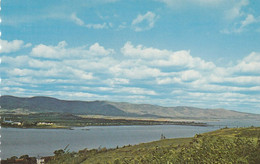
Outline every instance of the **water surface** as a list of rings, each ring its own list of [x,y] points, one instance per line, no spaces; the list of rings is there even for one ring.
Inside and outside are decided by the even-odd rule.
[[[137,126],[94,126],[79,128],[72,128],[75,130],[59,129],[29,129],[7,128],[3,128],[0,130],[1,136],[1,143],[0,147],[1,153],[1,158],[4,159],[14,156],[18,157],[25,154],[32,156],[46,156],[53,155],[54,150],[63,149],[69,144],[70,151],[76,151],[86,148],[91,149],[101,147],[113,148],[117,146],[121,146],[131,144],[131,145],[153,141],[160,139],[161,134],[164,134],[168,138],[192,137],[196,134],[212,131],[226,126],[231,127],[239,127],[260,126],[260,120],[238,120],[234,119],[232,120],[224,120],[209,122],[208,123],[215,126],[202,127],[196,126],[165,125]]]
[[[63,149],[69,144],[70,151],[77,151],[86,148],[90,149],[94,148],[103,147],[112,148],[117,146],[121,146],[131,144],[131,145],[158,140],[159,140],[162,133],[168,138],[191,137],[198,133],[202,133],[218,129],[218,127],[206,127],[190,126],[168,125],[160,125],[156,126],[94,126],[82,128],[74,128],[74,130],[58,129],[29,129],[7,128],[2,128],[1,131],[2,136],[1,141],[1,158],[4,159],[14,156],[18,157],[22,155],[27,154],[31,156],[46,156],[53,155],[54,150]],[[83,130],[87,128],[88,130]]]

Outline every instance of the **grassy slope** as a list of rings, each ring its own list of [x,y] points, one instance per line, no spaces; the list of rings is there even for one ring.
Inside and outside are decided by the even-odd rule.
[[[260,127],[251,127],[247,128],[226,128],[219,130],[214,131],[206,133],[205,133],[202,135],[209,136],[216,136],[231,137],[235,137],[237,136],[246,137],[252,138],[256,139],[254,138],[260,137]]]
[[[249,128],[241,128],[223,129],[211,132],[205,133],[199,136],[200,137],[196,136],[192,138],[186,138],[166,139],[152,142],[148,143],[144,143],[132,146],[125,146],[121,148],[115,149],[108,149],[94,150],[90,150],[82,151],[78,153],[64,155],[56,158],[57,160],[50,163],[76,163],[91,164],[122,163],[167,163],[167,161],[171,161],[178,154],[182,151],[196,144],[194,141],[205,137],[210,140],[215,140],[220,137],[223,139],[221,142],[225,140],[234,140],[238,137],[252,140],[255,145],[260,134],[260,127],[251,127]],[[227,150],[227,154],[230,154],[229,150]]]
[[[119,161],[130,161],[134,162],[134,159],[140,159],[140,157],[148,156],[155,151],[157,146],[163,149],[173,149],[177,151],[178,151],[179,148],[182,148],[186,146],[191,142],[193,138],[178,138],[176,139],[170,139],[155,141],[156,142],[145,143],[133,146],[122,148],[119,149],[101,153],[90,157],[83,162],[84,164],[97,163],[104,163],[108,162],[112,163],[116,160],[114,159],[119,159]],[[202,134],[202,136],[216,136],[223,137],[228,138],[226,139],[237,137],[235,136],[247,137],[251,138],[255,141],[256,141],[258,136],[260,136],[260,127],[251,127],[249,128],[234,128],[230,129],[228,128]]]
[[[148,143],[144,143],[137,145],[131,146],[127,146],[117,149],[113,150],[109,150],[105,152],[102,152],[88,158],[82,163],[87,164],[93,163],[91,164],[100,163],[110,162],[112,163],[116,160],[114,159],[118,159],[121,161],[133,161],[134,159],[138,159],[142,157],[150,154],[156,147],[165,148],[175,147],[179,145],[189,144],[188,143],[193,139],[191,138],[180,138],[176,139],[167,139]]]

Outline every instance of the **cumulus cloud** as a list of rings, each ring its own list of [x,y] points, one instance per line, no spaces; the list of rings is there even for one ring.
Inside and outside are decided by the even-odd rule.
[[[141,66],[127,67],[123,67],[119,64],[110,68],[109,69],[110,73],[117,77],[123,77],[133,79],[145,79],[153,77],[162,76],[163,74],[159,69],[155,68],[151,68],[147,66]]]
[[[97,24],[93,24],[91,23],[85,24],[83,20],[82,20],[78,17],[77,17],[76,13],[72,13],[70,17],[71,20],[78,25],[81,26],[91,29],[101,29],[108,28],[110,27],[106,24],[108,23]]]
[[[108,55],[114,53],[114,50],[113,49],[109,49],[107,50],[103,47],[98,44],[100,43],[96,43],[92,45],[91,45],[89,49],[89,53],[93,55]]]
[[[49,46],[42,44],[36,46],[32,49],[31,54],[31,55],[35,57],[48,58],[54,59],[63,58],[82,58],[86,57],[86,58],[91,55],[96,56],[105,56],[113,53],[115,51],[112,49],[106,49],[98,44],[99,43],[96,43],[90,46],[88,50],[84,47],[68,48],[67,47],[67,43],[64,41],[60,41],[57,46]]]
[[[188,68],[211,69],[215,68],[215,64],[211,62],[207,62],[197,57],[193,57],[190,55],[190,51],[182,50],[183,51],[172,52],[168,59],[164,60],[159,60],[158,62],[154,61],[153,63],[154,65],[163,66],[179,66]]]
[[[127,42],[121,49],[122,54],[128,57],[145,59],[146,61],[149,60],[149,64],[153,66],[167,67],[172,66],[178,66],[190,68],[211,69],[215,68],[215,64],[211,62],[207,62],[199,58],[195,58],[190,55],[190,51],[186,50],[177,51],[175,52],[167,50],[162,50],[151,47],[148,48],[141,45],[135,46],[137,47],[133,46],[130,42]]]
[[[122,88],[116,89],[115,92],[124,93],[128,93],[136,95],[157,95],[157,93],[155,91],[147,89],[134,87],[124,87]]]
[[[31,60],[32,59],[28,56],[23,55],[14,57],[7,56],[3,56],[1,57],[2,61],[2,63],[14,66],[24,66],[28,63],[27,62]]]
[[[156,49],[151,47],[147,48],[142,45],[137,45],[139,46],[134,47],[131,42],[127,42],[121,49],[122,54],[124,54],[126,56],[137,58],[153,59],[158,58],[164,58],[170,55],[170,51],[166,50],[162,50]]]
[[[28,77],[45,78],[51,78],[49,77],[58,78],[64,78],[64,77],[73,79],[82,80],[89,80],[94,78],[92,73],[87,72],[82,70],[76,69],[69,67],[61,67],[57,68],[51,68],[47,70],[37,70],[24,68],[26,69],[20,68],[15,68],[7,71],[8,74],[12,76],[23,77]]]
[[[56,45],[46,45],[42,44],[32,47],[32,52],[28,55],[17,52],[17,56],[2,56],[3,66],[1,69],[2,73],[2,81],[3,87],[6,87],[4,93],[13,92],[15,88],[28,88],[21,92],[40,94],[42,90],[42,84],[51,88],[55,87],[61,93],[67,93],[76,97],[85,96],[91,99],[95,99],[105,98],[118,101],[147,102],[152,101],[156,103],[175,103],[182,105],[210,103],[221,106],[224,104],[238,101],[255,102],[259,102],[260,78],[259,70],[260,60],[260,56],[259,52],[253,52],[238,61],[233,61],[233,65],[219,67],[212,62],[204,60],[198,57],[194,57],[189,50],[183,50],[175,51],[150,47],[146,47],[143,45],[134,45],[130,42],[126,42],[118,52],[112,49],[103,48],[98,42],[88,46],[74,47],[70,47],[64,40]],[[59,95],[50,90],[45,95]],[[254,93],[254,97],[249,93]]]
[[[153,28],[155,23],[158,18],[155,13],[148,11],[147,13],[143,15],[139,14],[132,22],[132,26],[134,29],[134,30],[138,32],[152,29]]]
[[[31,46],[31,43],[29,43],[25,44],[24,41],[20,40],[6,41],[8,40],[0,40],[0,53],[6,53],[15,52],[23,48],[27,48]]]
[[[252,14],[248,14],[246,18],[244,18],[246,19],[241,22],[241,26],[242,28],[257,21],[253,15]]]
[[[247,73],[260,74],[260,70],[259,72],[260,66],[260,53],[254,52],[253,52],[247,56],[242,60],[233,68],[234,70],[234,71],[238,72]]]
[[[193,81],[198,79],[202,77],[202,76],[198,71],[192,70],[186,70],[188,71],[184,71],[180,73],[180,76],[183,81]]]

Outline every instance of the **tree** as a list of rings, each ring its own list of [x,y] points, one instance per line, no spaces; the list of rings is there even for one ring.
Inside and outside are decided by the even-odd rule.
[[[19,159],[28,159],[29,157],[29,155],[22,155],[22,157],[21,155]]]
[[[54,153],[55,156],[59,156],[64,155],[65,151],[62,149],[58,150],[55,150]]]

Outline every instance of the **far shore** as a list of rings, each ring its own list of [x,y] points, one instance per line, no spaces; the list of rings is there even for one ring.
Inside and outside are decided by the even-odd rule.
[[[91,124],[83,126],[68,126],[62,125],[44,126],[29,126],[15,125],[1,124],[1,127],[6,128],[11,128],[30,129],[64,129],[73,130],[74,127],[80,127],[99,126],[140,126],[138,125],[143,126],[162,125],[171,125],[190,126],[213,126],[211,125],[206,124],[208,123],[189,121],[169,121],[163,120],[165,121],[158,121],[150,120],[144,119],[146,120],[141,120],[146,122],[142,123],[138,123],[134,124],[128,123],[119,123],[121,122],[110,124],[112,123],[105,123]],[[134,119],[131,121],[135,121]],[[138,121],[140,121],[139,119]]]

